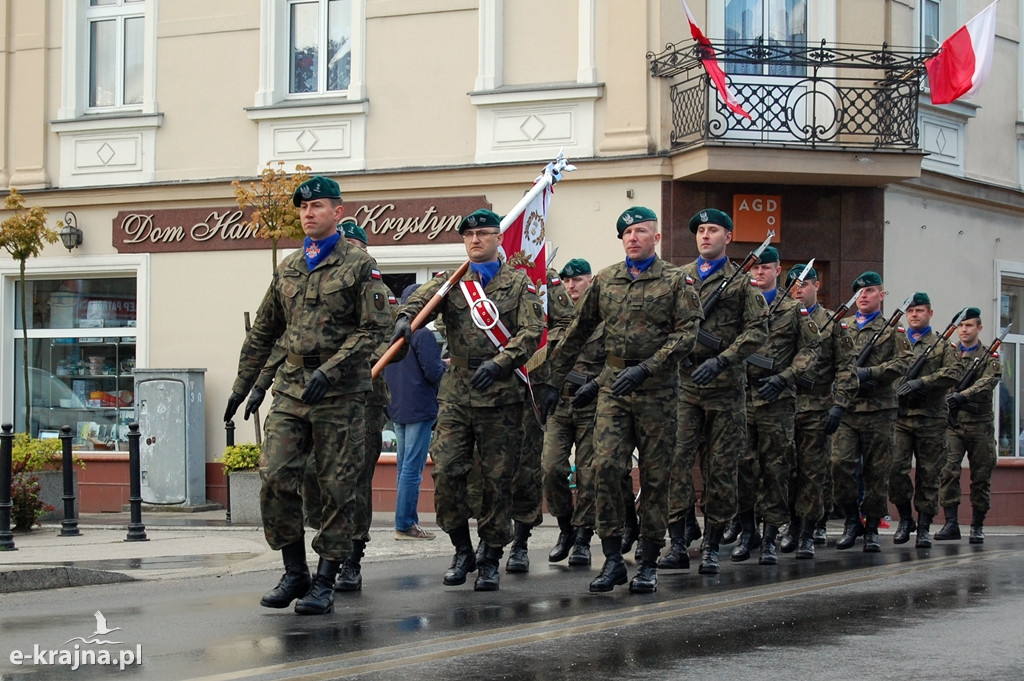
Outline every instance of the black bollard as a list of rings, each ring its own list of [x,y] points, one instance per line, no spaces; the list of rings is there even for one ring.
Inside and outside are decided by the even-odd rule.
[[[17,550],[11,530],[11,513],[13,505],[11,499],[13,438],[13,424],[2,424],[2,433],[0,433],[0,550]]]
[[[129,424],[128,441],[129,445],[130,507],[130,523],[125,541],[148,541],[145,530],[145,526],[141,520],[141,468],[139,443],[141,435],[139,431],[139,425],[136,421]]]
[[[70,425],[63,425],[60,436],[62,447],[63,498],[64,508],[64,518],[61,522],[60,536],[80,536],[75,508],[75,501],[76,497],[74,488],[72,452],[72,434]]]
[[[230,482],[230,472],[225,472],[226,496],[226,523],[231,524],[231,519]],[[228,420],[225,424],[226,447],[234,446],[234,437],[235,425],[233,420]]]

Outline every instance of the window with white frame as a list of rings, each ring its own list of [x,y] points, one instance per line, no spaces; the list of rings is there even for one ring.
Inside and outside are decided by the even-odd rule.
[[[807,4],[805,0],[725,0],[725,43],[727,48],[758,44],[759,39],[766,46],[805,45],[807,40]],[[794,76],[803,75],[806,69],[802,66],[746,64],[733,62],[724,64],[728,73],[741,74]]]
[[[288,8],[288,53],[289,95],[323,94],[347,91],[351,80],[352,54],[352,0],[290,0]]]
[[[1007,335],[1000,349],[1000,354],[1003,365],[1003,376],[997,392],[997,434],[999,455],[1006,457],[1024,457],[1024,400],[1021,400],[1022,381],[1018,371],[1024,346],[1024,337],[1021,333],[1024,316],[1021,305],[1024,300],[1024,271],[1008,271],[1004,267],[1000,275],[999,326],[992,334],[999,334],[1012,324],[1011,331]],[[991,338],[986,338],[982,342],[991,344]]]
[[[89,5],[85,13],[88,47],[88,99],[87,106],[89,111],[128,108],[138,109],[143,104],[145,55],[145,0],[89,0]]]
[[[924,0],[921,6],[921,22],[920,45],[924,50],[933,51],[938,48],[941,42],[940,25],[940,4],[939,0]]]

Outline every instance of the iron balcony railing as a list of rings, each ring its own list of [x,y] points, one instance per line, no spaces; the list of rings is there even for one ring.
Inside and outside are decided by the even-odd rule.
[[[752,115],[749,120],[728,110],[700,63],[701,49],[695,42],[686,46],[668,45],[663,53],[647,53],[652,77],[672,79],[670,93],[672,128],[670,135],[671,148],[677,149],[710,142],[745,145],[756,144],[820,148],[859,148],[913,150],[918,148],[918,102],[923,61],[928,56],[916,50],[834,45],[790,45],[758,42],[741,44],[715,43],[717,58],[744,109]]]

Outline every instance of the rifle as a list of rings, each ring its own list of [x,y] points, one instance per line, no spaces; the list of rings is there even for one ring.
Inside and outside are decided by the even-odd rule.
[[[705,320],[733,280],[742,273],[746,274],[758,262],[763,251],[770,243],[775,234],[774,230],[770,230],[765,239],[759,246],[748,254],[738,269],[731,275],[723,280],[715,290],[706,298],[702,302],[702,309]],[[698,328],[697,341],[717,352],[722,350],[723,340],[708,332]]]
[[[979,354],[975,356],[970,366],[953,392],[960,393],[970,387],[977,380],[982,369],[982,363],[989,357],[998,350],[1009,331],[1012,326],[1011,322],[986,350],[984,354]],[[954,403],[949,406],[948,423],[952,427],[957,427],[957,415],[960,407]]]
[[[816,258],[812,258],[794,282],[780,294],[776,296],[772,306],[769,310],[769,317],[774,314],[785,300],[794,297],[795,293],[799,288],[801,283],[803,283],[808,273],[813,266]]]
[[[918,355],[914,363],[907,372],[903,382],[918,378],[923,369],[925,363],[930,355],[941,342],[948,341],[951,336],[965,316],[967,311],[965,307],[951,322],[941,336],[940,336],[923,352]]]
[[[896,326],[914,298],[911,294],[904,302],[893,314],[884,326],[878,330],[861,351],[857,358],[854,366],[858,368],[863,367],[872,351],[882,335],[888,329]],[[877,381],[868,380],[861,384],[858,390],[859,395],[869,394],[877,388]]]
[[[863,289],[858,289],[848,301],[839,307],[821,328],[821,333],[828,329],[831,324],[844,317],[854,304]]]

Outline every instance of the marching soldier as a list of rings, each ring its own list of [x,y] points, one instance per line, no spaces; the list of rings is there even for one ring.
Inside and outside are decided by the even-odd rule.
[[[897,386],[898,408],[892,464],[889,475],[889,499],[896,506],[900,517],[893,539],[895,544],[907,543],[912,532],[917,531],[915,548],[932,548],[930,526],[933,518],[938,512],[938,493],[940,472],[946,461],[946,421],[949,414],[944,395],[958,382],[962,370],[960,360],[951,345],[930,327],[933,312],[928,293],[915,292],[907,312],[907,336],[916,357],[929,353],[918,375],[906,378]],[[911,458],[916,460],[914,481],[910,478]],[[914,524],[911,501],[918,514],[918,523]]]
[[[857,313],[845,320],[850,330],[855,358],[866,355],[855,369],[859,388],[850,410],[844,416],[837,431],[832,460],[832,472],[835,498],[842,505],[846,519],[843,534],[837,542],[837,548],[843,550],[851,548],[859,536],[864,536],[864,552],[879,552],[878,524],[887,511],[888,474],[890,467],[897,406],[895,384],[906,372],[913,360],[913,354],[902,327],[894,328],[880,315],[885,293],[880,275],[868,270],[853,281],[852,291],[860,291],[856,301]],[[856,474],[857,465],[861,465],[865,494],[862,508],[866,518],[866,525],[862,524],[857,501],[859,492]]]
[[[997,458],[994,427],[993,394],[1002,377],[1002,369],[998,352],[988,351],[979,343],[979,334],[983,330],[980,308],[969,307],[958,328],[959,340],[956,348],[966,367],[976,378],[968,385],[949,393],[946,399],[951,412],[955,412],[955,422],[951,415],[947,438],[947,460],[941,473],[939,499],[945,513],[945,524],[935,536],[935,540],[957,540],[961,538],[958,520],[958,508],[960,501],[960,481],[962,460],[966,451],[970,469],[970,500],[972,508],[972,516],[969,543],[979,544],[984,542],[983,523],[990,506],[990,485]],[[971,380],[969,375],[963,381]]]
[[[699,300],[690,282],[655,253],[661,238],[656,213],[645,207],[632,207],[623,212],[615,225],[626,254],[625,262],[602,269],[578,303],[576,316],[551,356],[551,376],[542,393],[541,405],[545,415],[554,412],[565,378],[600,323],[604,322],[606,360],[600,375],[594,432],[597,530],[606,560],[600,574],[589,586],[591,592],[607,592],[628,580],[621,550],[624,523],[623,478],[628,472],[634,447],[639,450],[641,485],[641,528],[642,564],[630,585],[630,593],[650,593],[657,588],[657,558],[664,541],[670,461],[678,396],[676,362],[692,350],[701,313]],[[578,406],[584,402],[590,389],[577,389]]]
[[[526,396],[525,374],[516,373],[536,351],[543,331],[543,312],[535,288],[524,273],[498,260],[498,248],[502,239],[499,216],[483,208],[464,218],[458,225],[470,260],[470,270],[435,310],[443,318],[450,354],[450,370],[444,374],[438,391],[439,410],[432,451],[437,523],[449,536],[456,552],[442,582],[450,586],[465,584],[467,574],[480,568],[473,588],[479,592],[499,589],[498,565],[505,545],[511,541],[511,483],[522,439],[523,403]],[[392,342],[402,335],[409,341],[411,320],[453,274],[447,271],[420,287],[399,310]],[[482,496],[477,530],[486,547],[478,566],[467,521],[473,515],[467,484],[476,457],[481,476]]]
[[[685,275],[693,279],[703,301],[728,281],[713,309],[707,312],[699,327],[717,341],[717,348],[698,342],[691,359],[680,363],[680,397],[678,407],[678,431],[673,457],[669,521],[671,549],[659,565],[665,568],[689,568],[687,545],[700,534],[696,521],[692,470],[697,452],[701,452],[701,472],[705,488],[702,500],[705,522],[700,574],[719,573],[718,553],[725,527],[735,513],[737,505],[737,461],[746,448],[745,385],[745,359],[766,341],[768,308],[765,299],[726,255],[726,248],[733,238],[733,222],[725,212],[710,208],[698,212],[689,220],[689,228],[696,238],[699,258],[682,268]]]
[[[286,358],[276,372],[274,401],[266,418],[260,501],[265,534],[270,547],[281,550],[286,571],[279,584],[261,599],[262,606],[284,608],[297,598],[295,612],[302,614],[323,614],[333,611],[333,586],[340,562],[350,554],[360,511],[356,490],[358,477],[365,460],[363,424],[366,394],[371,390],[369,355],[391,325],[386,292],[373,259],[341,238],[337,225],[343,214],[340,189],[335,181],[317,176],[299,186],[293,196],[306,236],[304,248],[282,260],[240,352],[238,374],[224,415],[230,421],[252,387],[279,339],[283,339]],[[323,509],[322,523],[311,545],[320,556],[315,578],[311,580],[306,564],[303,534],[301,483],[308,451],[315,455]]]

